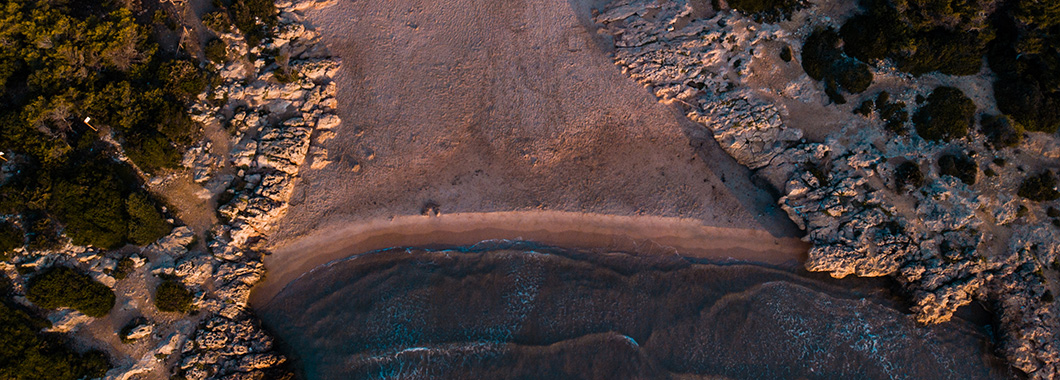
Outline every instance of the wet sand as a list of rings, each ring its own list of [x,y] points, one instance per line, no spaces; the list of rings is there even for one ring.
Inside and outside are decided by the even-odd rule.
[[[265,282],[256,286],[251,298],[252,304],[259,305],[269,301],[291,281],[319,266],[357,254],[393,247],[450,246],[465,246],[488,240],[522,240],[566,248],[629,252],[644,255],[672,255],[711,260],[734,260],[777,265],[796,265],[802,261],[809,246],[797,238],[775,237],[761,230],[714,227],[693,219],[646,216],[622,216],[551,211],[466,213],[435,216],[408,216],[377,220],[319,232],[276,249],[264,259],[269,272]]]

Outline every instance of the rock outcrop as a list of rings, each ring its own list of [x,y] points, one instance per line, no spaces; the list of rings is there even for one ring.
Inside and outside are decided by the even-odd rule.
[[[850,114],[847,126],[829,134],[823,141],[806,141],[801,130],[784,126],[789,101],[813,103],[826,98],[822,89],[803,75],[765,89],[752,84],[763,80],[751,67],[775,67],[776,45],[797,51],[808,34],[819,27],[836,27],[838,20],[822,15],[814,5],[792,16],[799,29],[789,31],[776,24],[762,24],[734,12],[710,9],[703,2],[682,1],[617,0],[594,18],[613,37],[615,61],[627,75],[651,89],[662,101],[685,107],[690,118],[710,130],[720,145],[734,158],[783,190],[779,205],[806,233],[805,240],[813,244],[805,264],[808,270],[826,272],[834,276],[892,276],[900,282],[913,305],[914,318],[923,324],[949,321],[956,309],[978,298],[997,307],[1002,334],[1000,351],[1015,367],[1038,379],[1060,376],[1060,344],[1057,308],[1044,272],[1057,263],[1058,229],[1040,222],[1048,205],[1022,200],[1014,194],[1019,180],[1012,170],[1001,171],[997,159],[1015,160],[1010,147],[994,152],[994,157],[975,156],[984,138],[973,131],[968,138],[944,144],[924,140],[914,134],[896,135],[883,129],[883,120],[871,119],[869,125]],[[996,176],[972,186],[933,170],[939,156],[954,152],[967,152],[980,168],[988,168]],[[902,92],[888,91],[908,105],[920,93],[918,78],[898,75],[886,68],[874,73],[900,85]],[[922,171],[923,183],[908,191],[896,178],[898,166],[909,161]],[[1056,136],[1035,136],[1032,148],[1058,146]],[[1050,158],[1043,148],[1040,157]]]
[[[231,150],[224,155],[221,166],[234,171],[236,175],[212,180],[228,182],[217,211],[223,222],[211,230],[206,244],[212,255],[209,259],[189,258],[177,263],[175,271],[187,284],[212,283],[213,291],[196,301],[197,308],[208,313],[192,336],[192,344],[185,345],[177,372],[188,379],[253,379],[290,377],[285,358],[274,350],[273,343],[246,306],[250,291],[266,275],[258,244],[266,238],[272,223],[284,215],[300,170],[308,163],[317,168],[327,165],[327,152],[320,145],[342,121],[335,114],[335,84],[332,80],[341,64],[319,41],[319,35],[304,22],[302,12],[332,4],[328,2],[280,0],[275,4],[279,10],[279,24],[271,37],[256,47],[247,47],[240,36],[227,36],[230,51],[275,52],[277,61],[267,65],[263,57],[254,62],[235,60],[219,67],[225,82],[212,93],[203,95],[193,111],[200,122],[224,126],[232,135],[230,142]],[[204,172],[193,165],[207,160],[188,160],[196,174]]]

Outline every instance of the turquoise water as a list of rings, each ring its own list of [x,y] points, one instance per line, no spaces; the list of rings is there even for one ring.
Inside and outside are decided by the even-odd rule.
[[[292,283],[259,312],[267,327],[278,336],[306,379],[389,378],[415,379],[522,378],[660,379],[673,378],[981,378],[1006,377],[989,352],[988,341],[977,326],[960,320],[936,326],[920,327],[908,316],[892,307],[881,290],[853,282],[813,280],[784,270],[744,264],[694,263],[679,257],[571,252],[523,243],[496,242],[454,250],[395,249],[366,254],[317,269]]]

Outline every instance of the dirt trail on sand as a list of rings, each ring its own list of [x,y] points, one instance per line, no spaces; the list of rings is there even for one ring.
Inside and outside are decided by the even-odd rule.
[[[355,224],[347,227],[318,232],[299,241],[276,250],[264,259],[269,272],[265,282],[257,286],[251,298],[252,303],[262,305],[297,277],[319,266],[357,254],[391,247],[412,246],[465,246],[492,239],[525,240],[556,246],[580,249],[598,249],[602,252],[617,251],[653,255],[672,255],[715,260],[738,260],[778,265],[797,264],[803,260],[808,245],[797,238],[777,238],[762,230],[711,227],[691,219],[644,216],[625,216],[543,211],[523,212],[470,213],[435,216],[411,216]]]

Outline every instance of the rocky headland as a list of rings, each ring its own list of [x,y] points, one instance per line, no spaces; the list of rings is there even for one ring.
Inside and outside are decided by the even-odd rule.
[[[983,130],[970,130],[966,138],[932,142],[913,133],[888,133],[888,127],[902,132],[912,129],[909,121],[893,124],[876,114],[866,118],[855,113],[859,99],[848,105],[830,104],[827,87],[798,69],[805,40],[816,30],[839,27],[853,12],[822,2],[812,2],[785,21],[761,22],[732,9],[716,10],[700,1],[663,1],[616,1],[594,17],[613,41],[615,63],[663,101],[683,108],[691,118],[710,131],[724,150],[784,194],[778,203],[806,233],[805,240],[812,245],[805,267],[835,276],[892,276],[902,284],[916,321],[929,325],[949,320],[958,308],[975,300],[985,301],[996,314],[1001,332],[997,349],[1016,368],[1035,378],[1051,378],[1060,373],[1057,306],[1053,301],[1059,230],[1049,222],[1055,212],[1056,201],[1034,201],[1018,195],[1025,177],[1056,165],[1058,141],[1055,134],[1030,133],[1019,147],[991,147]],[[990,72],[961,77],[932,73],[916,77],[885,66],[873,69],[874,84],[862,95],[890,92],[875,108],[888,104],[916,105],[939,85],[960,88],[973,99],[981,114],[998,112],[989,85]],[[941,167],[949,154],[973,163],[971,178],[959,178]]]

